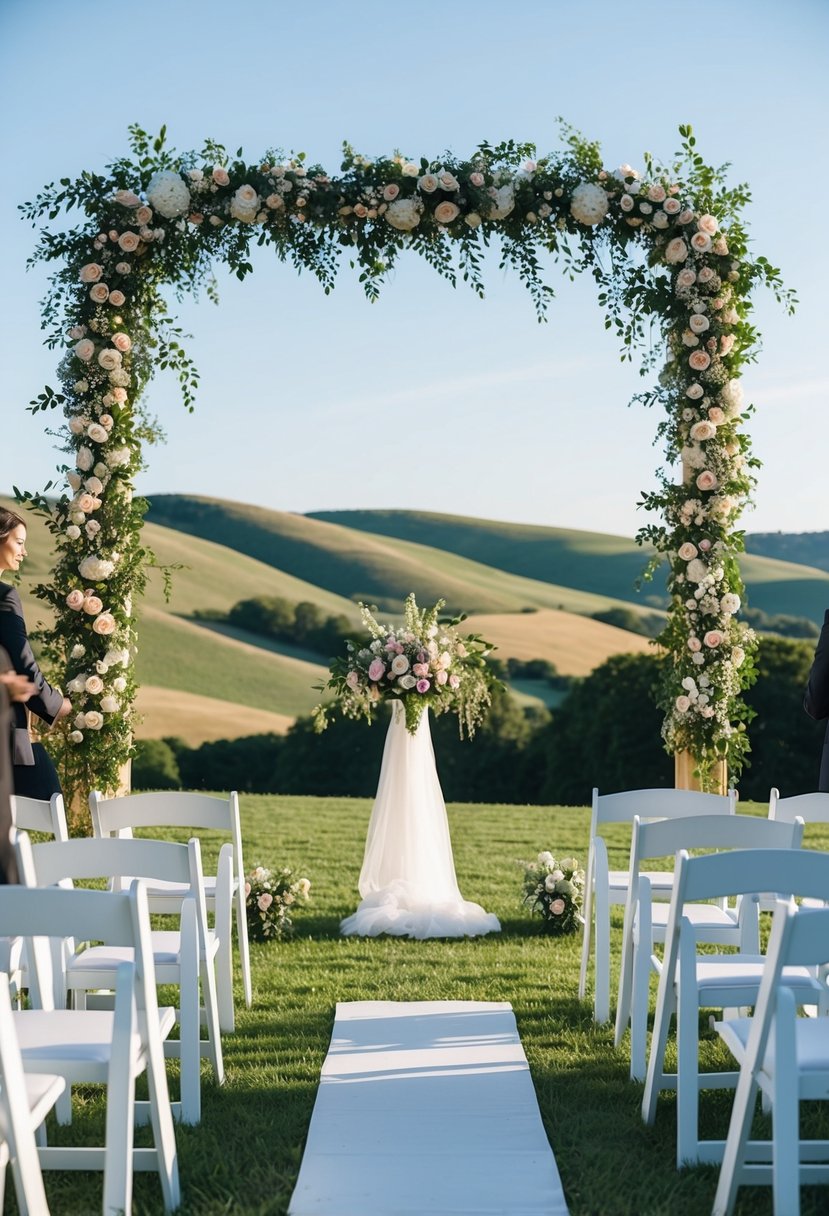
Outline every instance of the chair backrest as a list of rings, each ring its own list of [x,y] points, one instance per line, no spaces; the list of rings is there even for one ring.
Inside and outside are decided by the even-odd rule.
[[[198,828],[226,832],[233,847],[233,870],[237,881],[242,889],[245,879],[238,795],[234,790],[226,799],[191,792],[169,791],[132,795],[107,800],[96,790],[88,795],[94,835],[98,837],[117,835],[130,837],[134,828],[180,827],[190,829]]]
[[[600,824],[632,822],[636,815],[642,820],[653,820],[706,815],[734,815],[736,808],[737,791],[731,790],[727,795],[723,795],[668,788],[625,791],[612,794],[601,794],[594,787],[592,799],[591,836],[595,835]]]
[[[764,848],[800,848],[804,828],[803,819],[796,818],[793,822],[779,822],[754,816],[734,814],[726,816],[710,815],[694,816],[643,823],[637,817],[634,821],[630,864],[631,876],[638,874],[639,865],[643,860],[674,856],[680,850],[702,849],[706,850]]]
[[[49,800],[42,800],[16,795],[10,798],[12,822],[13,826],[18,829],[51,834],[58,840],[64,841],[69,839],[63,796],[55,793]]]
[[[781,798],[778,790],[775,786],[770,792],[769,819],[791,822],[796,816],[802,818],[806,823],[815,822],[829,823],[829,792],[813,792]]]
[[[29,1106],[26,1082],[14,1024],[8,976],[0,973],[0,1108],[3,1113],[3,1132],[14,1167],[19,1207],[34,1216],[38,1213],[48,1213],[48,1209]]]

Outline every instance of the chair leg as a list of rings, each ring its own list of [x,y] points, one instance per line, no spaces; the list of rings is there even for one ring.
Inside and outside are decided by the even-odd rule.
[[[699,1014],[696,973],[695,942],[683,940],[680,945],[677,1009],[677,1168],[697,1163],[699,1159],[698,1115],[700,1087],[699,1064],[699,1035],[698,1022]]]
[[[224,1074],[220,1019],[217,1001],[217,988],[213,965],[210,960],[203,959],[201,963],[201,976],[205,1013],[210,1047],[209,1052],[216,1084],[221,1085],[224,1081]]]
[[[579,999],[585,999],[586,985],[590,954],[593,910],[593,876],[592,865],[589,858],[586,879],[584,914],[584,924],[580,968],[578,993]]]
[[[103,1216],[114,1216],[131,1211],[135,1112],[135,1075],[133,1065],[133,1037],[136,1020],[135,1000],[133,991],[134,971],[126,963],[119,968],[116,982],[115,1017],[112,1051],[109,1068],[107,1089]]]
[[[649,943],[639,941],[634,948],[632,988],[630,1007],[631,1047],[630,1076],[633,1081],[645,1081],[647,1066],[647,1027],[648,1021],[651,965]]]
[[[235,894],[238,941],[245,1002],[247,1008],[252,1007],[252,983],[246,909],[244,887],[241,882]]]
[[[610,908],[597,899],[595,904],[595,967],[594,1004],[594,1020],[598,1023],[607,1023],[610,1019]]]
[[[67,1082],[66,1089],[58,1098],[54,1108],[58,1124],[62,1126],[67,1126],[71,1124],[72,1118],[71,1085]]]
[[[235,1033],[235,1016],[233,984],[232,940],[227,936],[220,944],[215,957],[215,984],[219,1021],[222,1032],[229,1033]]]
[[[773,1030],[775,1048],[774,1067],[772,1188],[774,1212],[790,1216],[800,1216],[800,1156],[798,1075],[796,1052],[796,1013],[793,996],[789,990],[778,994],[776,1017]]]

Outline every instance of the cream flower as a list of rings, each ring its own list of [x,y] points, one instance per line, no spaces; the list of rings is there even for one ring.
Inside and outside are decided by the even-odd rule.
[[[576,221],[587,226],[594,226],[600,223],[607,213],[609,205],[608,195],[602,188],[592,183],[582,183],[573,190],[570,209],[571,214]]]
[[[666,245],[665,252],[665,261],[669,264],[676,264],[684,262],[688,256],[688,246],[682,237],[675,237]]]

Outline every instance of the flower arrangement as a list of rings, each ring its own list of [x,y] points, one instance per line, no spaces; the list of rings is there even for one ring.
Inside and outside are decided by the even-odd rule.
[[[562,935],[575,933],[584,922],[581,912],[584,897],[585,875],[577,860],[571,857],[559,861],[548,851],[539,852],[536,861],[520,863],[524,866],[524,903],[543,918],[547,930],[553,934]]]
[[[465,733],[471,737],[484,718],[491,701],[492,689],[500,684],[485,661],[493,647],[477,634],[462,635],[457,628],[464,617],[443,620],[439,615],[445,603],[442,599],[429,609],[419,609],[413,592],[406,598],[403,628],[380,624],[367,606],[360,604],[361,616],[372,640],[365,646],[349,641],[346,655],[338,657],[332,662],[330,679],[319,690],[333,690],[345,716],[371,719],[377,706],[384,701],[403,703],[408,732],[414,733],[427,706],[436,716],[448,711],[457,714],[461,738]],[[314,711],[317,730],[327,726],[327,708],[321,704]]]
[[[514,268],[542,318],[552,293],[540,275],[551,253],[570,275],[587,269],[596,280],[608,327],[615,329],[627,358],[642,350],[644,374],[663,354],[650,333],[661,329],[668,355],[657,385],[639,398],[665,407],[666,464],[659,490],[642,498],[663,520],[638,533],[670,566],[671,607],[661,642],[670,653],[663,696],[666,749],[692,751],[704,780],[720,756],[737,772],[748,746],[741,690],[751,683],[753,639],[726,607],[743,594],[737,561],[743,538],[735,525],[755,483],[738,376],[758,349],[759,333],[749,322],[753,287],[762,281],[791,309],[793,299],[768,259],[751,255],[740,213],[751,197],[746,186],[727,187],[724,170],[705,165],[689,127],[681,127],[682,152],[671,164],[603,169],[599,146],[563,125],[564,151],[539,157],[529,143],[482,144],[468,157],[362,156],[345,144],[339,175],[276,150],[248,162],[208,139],[199,151],[178,153],[166,145],[166,128],[154,139],[136,125],[130,128],[131,154],[99,171],[51,184],[20,210],[34,224],[75,212],[85,218],[79,226],[44,231],[30,262],[58,262],[43,308],[48,344],[61,350],[60,391],[48,386],[30,403],[33,412],[63,408],[66,488],[55,504],[44,495],[19,494],[48,516],[57,546],[53,581],[37,589],[56,614],[44,656],[57,683],[84,682],[71,732],[51,737],[63,749],[61,774],[67,795],[114,787],[130,751],[136,641],[134,616],[150,556],[140,541],[144,502],[133,495],[133,480],[143,465],[142,447],[158,434],[141,410],[140,396],[158,366],[177,372],[186,408],[192,408],[199,377],[169,309],[168,294],[213,289],[213,265],[220,259],[241,279],[251,272],[250,245],[270,244],[279,257],[313,273],[329,292],[345,253],[372,301],[403,252],[419,255],[453,284],[462,278],[482,297],[486,247],[498,240],[502,264]],[[447,696],[431,686],[429,695],[436,712]],[[686,475],[676,485],[669,470],[681,460]],[[93,673],[105,682],[100,694],[87,687]],[[387,691],[389,680],[363,683]]]
[[[311,884],[307,878],[293,879],[293,872],[287,867],[277,873],[258,865],[248,874],[245,884],[245,894],[249,935],[252,940],[270,941],[283,939],[293,933],[292,912],[297,906],[307,903]]]

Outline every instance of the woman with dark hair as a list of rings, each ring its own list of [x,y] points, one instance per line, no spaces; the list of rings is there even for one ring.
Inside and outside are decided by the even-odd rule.
[[[12,706],[11,754],[13,767],[12,777],[15,794],[40,799],[49,799],[53,793],[60,792],[60,783],[53,763],[42,744],[30,742],[27,726],[27,708],[50,725],[71,712],[71,702],[48,683],[39,668],[28,640],[20,597],[15,588],[2,582],[2,574],[6,571],[17,571],[27,554],[25,546],[27,530],[23,519],[12,511],[0,508],[0,645],[7,653],[14,671],[20,676],[27,677],[34,686],[34,693],[27,702],[15,701]]]

